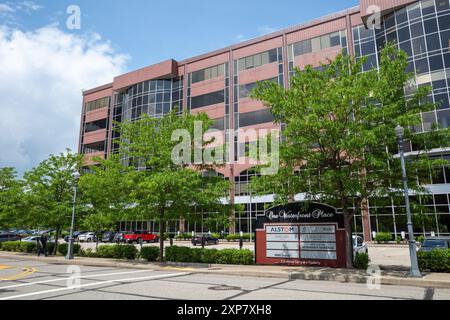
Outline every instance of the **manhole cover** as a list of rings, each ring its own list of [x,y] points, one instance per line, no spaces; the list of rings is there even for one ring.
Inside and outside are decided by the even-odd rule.
[[[219,286],[210,287],[209,290],[218,291],[230,291],[243,290],[239,287],[236,287],[223,285],[219,285]]]

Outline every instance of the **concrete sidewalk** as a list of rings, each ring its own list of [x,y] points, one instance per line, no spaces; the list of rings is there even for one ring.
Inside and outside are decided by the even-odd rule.
[[[45,262],[51,264],[79,265],[90,266],[142,269],[161,270],[181,270],[198,274],[212,274],[237,276],[258,277],[294,279],[331,281],[357,283],[374,283],[374,277],[362,270],[303,267],[277,266],[269,266],[253,265],[249,266],[233,265],[216,265],[181,263],[167,263],[161,264],[142,261],[130,261],[110,259],[91,258],[77,257],[73,260],[68,260],[61,256],[51,257],[38,257],[34,255],[20,253],[4,252],[0,252],[0,258],[15,260],[24,260]],[[380,273],[379,283],[385,285],[391,285],[410,286],[428,288],[450,288],[450,274],[440,273],[425,273],[423,278],[419,279],[413,278],[408,278],[408,271],[381,270]]]

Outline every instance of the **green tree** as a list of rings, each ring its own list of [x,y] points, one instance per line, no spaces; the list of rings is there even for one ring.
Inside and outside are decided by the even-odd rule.
[[[26,202],[23,190],[23,181],[17,177],[17,173],[14,168],[5,167],[7,168],[0,168],[0,228],[20,227],[19,223],[24,223],[23,216],[24,212],[26,212]]]
[[[272,190],[276,195],[276,201],[282,203],[290,202],[295,194],[304,193],[309,200],[323,201],[342,209],[344,217],[347,242],[347,267],[352,268],[352,217],[361,210],[362,200],[374,197],[401,195],[402,183],[399,160],[393,155],[398,151],[394,128],[399,125],[406,127],[406,139],[412,140],[423,152],[408,158],[408,172],[411,190],[425,192],[418,182],[417,176],[425,172],[429,174],[428,168],[436,164],[426,155],[426,151],[449,141],[449,131],[436,128],[427,133],[415,134],[415,128],[421,123],[420,112],[430,111],[434,106],[427,102],[428,87],[415,88],[413,75],[405,72],[407,65],[407,55],[388,44],[381,53],[379,70],[374,69],[368,72],[361,72],[365,58],[359,59],[340,54],[322,70],[316,70],[309,66],[303,71],[296,69],[289,90],[270,83],[259,84],[252,94],[253,98],[263,101],[271,110],[277,122],[285,124],[280,152],[281,169],[275,176],[257,178],[253,186],[258,192]],[[405,87],[411,90],[411,95],[405,96]]]
[[[160,243],[160,261],[163,261],[164,243],[164,232],[168,221],[196,214],[196,207],[208,208],[215,207],[220,203],[220,199],[226,196],[229,189],[229,184],[221,178],[209,175],[207,171],[212,169],[213,164],[206,164],[201,161],[194,165],[194,149],[201,152],[211,141],[203,141],[203,136],[200,137],[200,141],[193,136],[199,125],[202,132],[206,131],[212,123],[206,114],[195,115],[187,114],[179,115],[172,113],[158,119],[152,118],[146,115],[137,121],[122,123],[119,128],[120,134],[119,144],[122,158],[129,158],[128,164],[138,169],[127,173],[127,181],[131,181],[130,187],[133,206],[132,216],[149,220],[155,219],[159,223]],[[179,156],[185,160],[180,162],[173,159]],[[181,129],[185,134],[178,135]],[[184,144],[184,149],[178,147]]]
[[[27,219],[31,225],[56,229],[55,242],[58,243],[59,235],[62,229],[68,227],[71,222],[71,216],[73,204],[74,184],[73,174],[77,171],[81,169],[81,155],[72,153],[68,148],[66,152],[58,155],[52,155],[30,171],[25,173],[24,178],[29,208]],[[55,251],[55,255],[57,251],[57,245],[55,245]]]
[[[113,230],[117,222],[124,217],[132,202],[130,197],[131,185],[131,181],[127,179],[131,168],[123,166],[120,162],[118,155],[112,155],[107,159],[97,159],[98,164],[91,167],[89,171],[82,175],[79,182],[80,198],[82,205],[80,209],[83,213],[83,217],[80,223],[84,228],[94,231],[97,235],[97,245],[102,231]]]

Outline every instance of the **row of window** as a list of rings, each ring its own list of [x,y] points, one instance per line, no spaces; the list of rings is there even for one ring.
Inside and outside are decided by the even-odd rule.
[[[256,86],[257,82],[253,82],[255,83],[251,83],[242,85],[239,86],[239,98],[242,99],[248,97],[252,91]],[[264,80],[258,82],[263,82],[265,81],[278,83],[278,77],[274,78]]]
[[[239,116],[239,127],[243,127],[261,124],[266,123],[270,123],[274,121],[274,118],[272,114],[269,109],[263,109],[255,111],[251,112],[245,113],[240,113]]]
[[[139,83],[131,87],[127,92],[130,96],[134,96],[149,92],[154,92],[169,91],[178,89],[183,88],[182,79],[169,79],[167,80],[151,80]]]
[[[268,51],[257,54],[243,58],[239,59],[238,62],[238,70],[241,71],[250,69],[262,66],[263,65],[271,63],[278,61],[278,53],[277,49],[273,49]]]
[[[326,49],[331,47],[338,46],[342,46],[341,39],[342,37],[342,42],[346,43],[345,31],[339,31],[332,33],[299,42],[293,44],[293,52],[294,56],[297,56]]]
[[[85,104],[85,112],[88,112],[96,110],[101,108],[108,107],[109,107],[109,105],[110,97],[105,97]]]
[[[86,145],[84,145],[83,155],[84,154],[90,154],[94,153],[103,152],[105,151],[105,141],[101,141],[103,142],[97,142],[92,144]]]
[[[224,90],[220,90],[220,91],[210,93],[198,96],[192,97],[191,102],[191,109],[194,109],[203,107],[220,103],[223,103],[225,100]]]
[[[191,83],[195,83],[212,79],[222,76],[225,74],[225,64],[223,64],[193,72],[191,75]]]
[[[85,124],[85,133],[87,133],[103,129],[106,129],[107,125],[107,119],[101,119],[103,120],[99,120],[91,122]]]

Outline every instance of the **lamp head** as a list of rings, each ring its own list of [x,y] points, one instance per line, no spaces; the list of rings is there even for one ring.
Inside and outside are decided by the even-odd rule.
[[[80,177],[80,174],[77,170],[76,172],[74,172],[72,176],[73,176],[74,180],[78,181]]]
[[[405,130],[404,129],[404,128],[399,125],[398,125],[395,130],[397,138],[403,138]]]

